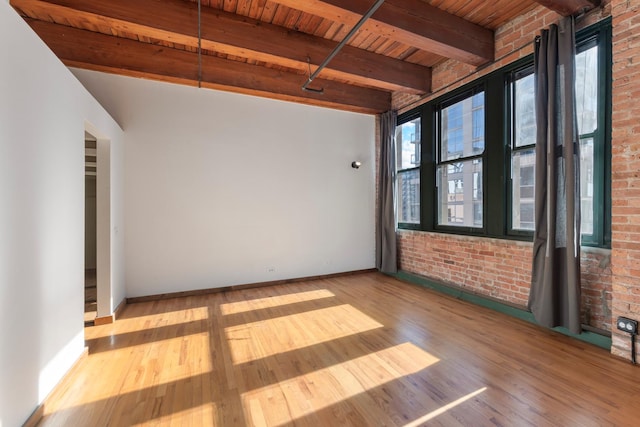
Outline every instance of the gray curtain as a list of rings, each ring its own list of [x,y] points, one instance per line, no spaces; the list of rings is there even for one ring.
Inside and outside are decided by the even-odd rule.
[[[398,114],[394,111],[389,111],[382,114],[380,118],[380,136],[381,140],[379,177],[378,226],[376,244],[376,266],[382,273],[397,273],[397,265],[396,230],[395,203],[394,199],[396,174],[395,131]]]
[[[548,327],[564,326],[574,333],[581,333],[580,312],[580,223],[579,148],[575,102],[575,34],[573,17],[566,17],[557,25],[553,25],[536,39],[534,60],[536,88],[536,116],[537,130],[535,184],[535,223],[532,280],[528,306],[539,324]]]

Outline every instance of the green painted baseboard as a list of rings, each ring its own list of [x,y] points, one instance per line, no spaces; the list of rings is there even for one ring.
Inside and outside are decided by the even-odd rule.
[[[497,300],[469,292],[463,289],[445,285],[415,274],[403,271],[399,271],[395,274],[389,275],[403,281],[425,287],[451,296],[455,298],[488,308],[517,318],[532,323],[537,324],[532,313],[524,309],[513,306]],[[608,350],[611,350],[611,338],[608,336],[589,331],[584,331],[580,334],[574,334],[562,327],[557,327],[552,329],[563,334]]]

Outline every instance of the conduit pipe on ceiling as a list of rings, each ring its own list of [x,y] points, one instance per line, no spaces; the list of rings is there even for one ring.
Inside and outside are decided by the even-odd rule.
[[[338,53],[360,28],[375,12],[382,4],[385,0],[377,0],[365,14],[361,18],[343,39],[317,68],[314,73],[309,75],[308,80],[302,85],[302,90],[320,94],[324,93],[324,88],[316,89],[308,87],[319,74]]]
[[[198,53],[198,88],[201,88],[202,84],[202,44],[201,21],[201,0],[198,0],[197,5],[197,16],[198,20],[197,24],[198,28],[198,45],[197,49]]]

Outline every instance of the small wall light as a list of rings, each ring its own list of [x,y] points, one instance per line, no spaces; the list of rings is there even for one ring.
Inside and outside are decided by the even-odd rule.
[[[361,165],[361,162],[357,161],[353,161],[351,164],[351,167],[355,169],[359,169]]]

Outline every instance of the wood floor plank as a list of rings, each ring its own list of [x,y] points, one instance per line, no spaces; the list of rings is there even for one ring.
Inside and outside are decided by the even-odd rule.
[[[610,355],[607,351],[513,318],[375,273],[131,304],[115,323],[85,329],[89,354],[72,374],[66,377],[47,400],[41,426],[79,426],[180,425],[189,426],[482,426],[567,426],[639,425],[640,369]]]

